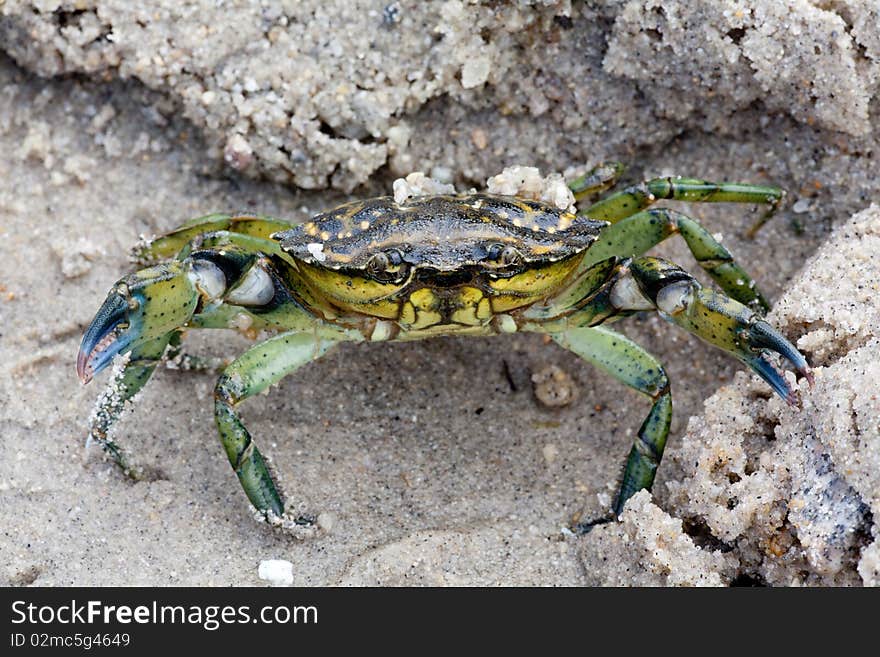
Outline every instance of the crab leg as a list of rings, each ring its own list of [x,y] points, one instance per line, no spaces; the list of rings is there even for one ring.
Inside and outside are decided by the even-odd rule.
[[[141,270],[124,278],[115,285],[84,334],[77,361],[77,372],[85,384],[110,364],[115,355],[129,353],[129,360],[123,363],[102,395],[90,421],[90,439],[96,440],[124,470],[132,471],[120,449],[108,436],[126,404],[147,382],[168,346],[179,349],[180,329],[191,324],[221,326],[211,318],[218,313],[226,318],[223,327],[229,326],[230,317],[245,310],[219,302],[226,300],[248,306],[256,312],[259,305],[268,308],[263,316],[250,314],[253,325],[257,328],[273,324],[271,317],[281,309],[289,325],[307,313],[295,313],[295,301],[276,293],[272,270],[264,266],[264,257],[259,253],[241,251],[229,246],[222,250],[196,252],[190,257]]]
[[[568,185],[577,200],[581,201],[591,196],[604,191],[615,185],[624,171],[624,167],[621,163],[613,162],[606,162],[598,165],[583,175],[569,182]]]
[[[96,440],[127,473],[136,475],[120,449],[109,436],[112,427],[120,416],[126,404],[148,381],[170,341],[177,338],[177,329],[190,318],[197,305],[198,294],[187,276],[184,265],[175,262],[143,270],[122,279],[112,290],[84,334],[77,361],[77,373],[85,384],[97,373],[108,366],[117,354],[129,352],[129,358],[114,375],[90,419],[89,440]]]
[[[280,334],[251,348],[226,367],[215,386],[215,418],[222,443],[229,460],[249,500],[260,512],[280,516],[285,512],[282,499],[264,460],[236,410],[240,403],[270,386],[300,367],[321,357],[341,340],[351,338],[342,332],[334,333],[327,327],[324,337],[312,333],[290,332]]]
[[[554,340],[567,349],[603,370],[629,387],[649,397],[653,402],[650,412],[641,426],[627,460],[621,485],[612,509],[613,514],[593,521],[578,523],[575,528],[581,533],[586,533],[593,526],[612,519],[622,513],[626,501],[641,489],[651,489],[664,449],[669,431],[672,413],[672,401],[668,378],[660,362],[640,346],[622,335],[603,327],[582,327],[551,335]]]
[[[117,422],[127,403],[140,391],[150,378],[161,359],[170,339],[177,333],[171,333],[147,342],[133,350],[124,366],[115,371],[112,379],[99,398],[94,411],[89,420],[89,432],[87,442],[94,440],[108,453],[126,475],[138,480],[140,473],[131,464],[123,451],[110,437],[111,428]]]
[[[668,382],[661,366],[652,356],[627,339],[597,326],[644,310],[657,310],[664,318],[737,358],[762,378],[771,388],[791,405],[798,404],[797,393],[765,357],[766,352],[775,352],[789,362],[797,373],[812,383],[812,373],[803,355],[787,340],[757,314],[741,303],[713,290],[704,288],[686,271],[667,261],[652,257],[641,257],[633,260],[613,258],[598,262],[579,275],[569,288],[543,307],[534,307],[521,315],[520,330],[549,333],[554,340],[613,375],[627,385],[651,397],[655,401],[630,453],[612,515],[577,526],[580,532],[621,513],[627,500],[641,488],[650,488],[665,445],[671,408]],[[576,298],[577,291],[587,296],[581,300]]]
[[[270,241],[269,236],[275,232],[290,229],[293,225],[283,220],[257,215],[235,215],[213,214],[190,220],[174,231],[135,248],[133,255],[137,262],[148,263],[161,259],[176,257],[180,260],[188,256],[193,249],[202,246],[201,237],[209,233],[220,232],[237,234],[261,238],[262,252],[269,248],[270,252],[280,252],[277,242]]]
[[[653,304],[664,318],[711,344],[734,356],[757,374],[791,405],[798,405],[798,396],[785,379],[765,358],[765,352],[776,352],[792,365],[797,373],[812,383],[813,376],[805,358],[790,342],[752,310],[737,301],[711,289],[703,288],[689,273],[669,262],[658,258],[644,257],[632,261],[629,266],[629,272],[638,287],[639,294]]]
[[[610,195],[578,213],[594,219],[607,221],[614,223],[645,209],[658,200],[665,199],[689,202],[725,202],[769,204],[769,209],[762,219],[761,223],[767,220],[776,210],[781,203],[785,195],[784,191],[776,187],[729,182],[718,183],[695,179],[673,177],[651,179]]]
[[[677,233],[683,238],[700,267],[732,298],[762,312],[769,311],[769,303],[757,289],[753,280],[734,260],[733,256],[704,228],[696,220],[664,207],[636,213],[621,220],[605,229],[597,242],[590,247],[581,266],[585,269],[593,264],[615,255],[625,257],[639,256],[660,242]]]
[[[174,369],[197,372],[217,372],[230,361],[217,357],[210,357],[195,355],[184,350],[182,342],[183,331],[178,331],[173,334],[161,359],[169,363],[174,363]],[[189,325],[193,326],[192,320]]]

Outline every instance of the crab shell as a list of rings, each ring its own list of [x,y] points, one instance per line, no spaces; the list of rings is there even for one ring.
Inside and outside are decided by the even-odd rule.
[[[342,205],[292,229],[275,234],[283,249],[297,259],[308,264],[335,270],[364,270],[372,256],[381,251],[397,250],[408,265],[438,272],[454,272],[464,268],[484,265],[490,270],[490,249],[494,244],[515,245],[527,266],[562,260],[583,251],[593,243],[607,223],[579,216],[537,201],[485,194],[418,196],[403,204],[396,203],[392,197],[381,197]]]
[[[311,288],[314,297],[340,310],[395,322],[393,328],[375,335],[391,337],[399,334],[411,338],[469,330],[488,331],[489,322],[516,308],[522,308],[557,293],[574,272],[582,254],[596,239],[606,223],[575,215],[540,202],[483,194],[417,197],[402,205],[389,196],[343,205],[297,227],[272,236],[293,257],[304,283]],[[384,265],[376,272],[377,259]]]

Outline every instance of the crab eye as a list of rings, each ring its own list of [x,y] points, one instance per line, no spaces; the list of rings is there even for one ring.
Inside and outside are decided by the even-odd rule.
[[[487,259],[495,261],[504,266],[509,266],[521,264],[523,260],[521,253],[515,247],[498,243],[494,243],[486,247],[486,251]]]
[[[382,274],[386,271],[391,263],[387,254],[381,252],[371,257],[366,266],[366,271],[372,275]]]
[[[409,269],[408,265],[404,262],[402,254],[396,250],[388,250],[390,251],[380,252],[371,257],[366,266],[366,271],[369,276],[378,282],[387,283],[398,283],[402,281],[406,278]]]
[[[525,261],[521,253],[516,247],[499,243],[495,243],[486,247],[486,259],[494,264],[494,265],[488,273],[492,278],[505,277],[509,277],[517,273]]]
[[[512,266],[521,264],[523,260],[521,253],[514,247],[510,246],[506,246],[502,251],[499,259],[502,264],[506,266]]]
[[[486,247],[486,256],[488,260],[492,260],[496,261],[500,259],[502,253],[505,247],[505,245],[498,243],[493,243]]]

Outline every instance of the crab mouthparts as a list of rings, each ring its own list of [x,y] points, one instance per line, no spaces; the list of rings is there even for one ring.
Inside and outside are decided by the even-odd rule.
[[[113,357],[128,346],[132,339],[126,330],[129,326],[125,321],[128,308],[127,300],[119,293],[113,293],[107,298],[84,334],[77,357],[77,373],[82,383],[86,384],[112,361]]]

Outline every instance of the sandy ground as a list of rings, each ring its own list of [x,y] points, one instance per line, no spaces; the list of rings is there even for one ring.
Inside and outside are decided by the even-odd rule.
[[[0,496],[5,510],[0,538],[0,582],[19,585],[257,585],[260,560],[279,558],[293,563],[293,584],[877,584],[879,557],[873,519],[880,510],[876,377],[860,365],[876,361],[877,282],[871,260],[878,220],[880,136],[880,47],[876,7],[858,2],[677,2],[529,3],[357,3],[202,3],[95,1],[6,1],[0,13],[0,248]],[[321,535],[303,541],[255,521],[218,444],[210,406],[214,376],[162,369],[120,427],[120,440],[158,475],[133,485],[84,442],[86,421],[105,378],[82,388],[73,367],[80,334],[113,282],[129,269],[126,253],[141,234],[162,233],[192,216],[233,209],[299,220],[348,198],[389,192],[393,178],[418,169],[467,189],[514,162],[562,172],[610,158],[628,163],[628,180],[672,174],[779,184],[791,192],[787,206],[751,241],[742,237],[756,209],[702,205],[685,208],[717,233],[780,306],[773,318],[821,368],[800,412],[786,410],[729,359],[650,316],[632,318],[623,329],[664,361],[673,383],[676,418],[653,498],[643,493],[629,506],[624,521],[576,539],[562,531],[574,515],[602,513],[647,403],[536,335],[345,347],[245,405],[244,416],[299,510],[322,517]],[[577,402],[547,410],[534,399],[531,375],[557,365],[576,381]],[[194,351],[229,356],[247,347],[243,337],[224,333],[190,336]],[[682,244],[672,241],[659,251],[688,267],[694,264]]]

